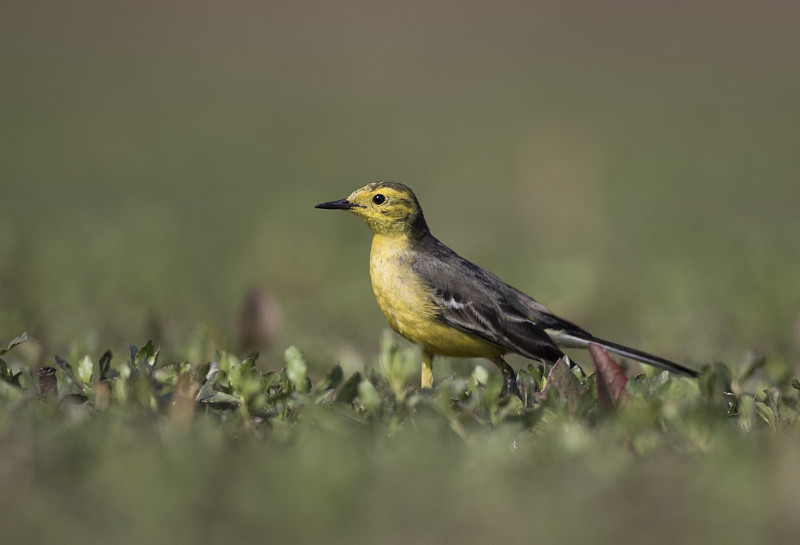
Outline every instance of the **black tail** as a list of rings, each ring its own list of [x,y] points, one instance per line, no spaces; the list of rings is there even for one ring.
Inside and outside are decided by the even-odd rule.
[[[616,354],[642,362],[678,375],[696,378],[700,375],[698,372],[676,363],[670,361],[663,358],[605,340],[595,338],[591,341]]]
[[[677,375],[695,378],[699,376],[698,372],[689,368],[654,355],[632,348],[591,336],[585,337],[561,332],[559,332],[554,335],[550,334],[556,342],[568,347],[581,347],[585,348],[590,342],[597,344],[609,351],[621,356],[628,358],[668,371]]]

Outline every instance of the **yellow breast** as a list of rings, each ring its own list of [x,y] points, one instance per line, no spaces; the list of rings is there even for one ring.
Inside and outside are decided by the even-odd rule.
[[[370,258],[370,272],[374,294],[379,305],[393,329],[413,341],[419,342],[420,332],[435,319],[435,309],[427,293],[427,289],[412,267],[413,255],[398,237],[390,237],[374,235]]]
[[[411,341],[421,345],[428,351],[435,354],[462,357],[483,357],[492,358],[500,355],[505,351],[478,338],[455,329],[438,319],[438,310],[430,297],[430,288],[412,268],[414,255],[407,245],[407,240],[394,236],[377,235],[373,237],[370,259],[370,272],[374,294],[381,309],[393,329]]]

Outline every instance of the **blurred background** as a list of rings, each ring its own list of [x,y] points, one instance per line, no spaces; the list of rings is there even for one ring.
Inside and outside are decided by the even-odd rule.
[[[415,189],[434,234],[464,256],[491,270],[557,312],[595,333],[682,361],[723,360],[734,364],[752,350],[780,359],[797,359],[800,249],[800,39],[796,30],[800,9],[790,2],[593,2],[579,0],[523,2],[254,2],[3,2],[0,27],[0,345],[25,330],[38,341],[41,357],[78,348],[93,354],[154,338],[180,357],[201,337],[217,348],[244,351],[239,324],[245,304],[267,324],[265,367],[280,367],[283,348],[296,343],[317,367],[373,358],[385,323],[372,296],[368,275],[369,231],[357,218],[312,208],[377,179],[400,180]]]
[[[373,298],[368,275],[369,231],[355,216],[313,208],[377,179],[401,180],[416,190],[433,233],[452,248],[596,334],[695,365],[718,359],[735,366],[757,352],[782,369],[800,362],[800,8],[796,2],[590,0],[335,2],[121,0],[0,2],[0,349],[24,330],[32,337],[4,359],[53,365],[53,354],[95,360],[108,347],[124,362],[128,346],[152,338],[163,346],[162,358],[206,362],[217,348],[242,354],[258,347],[263,368],[279,369],[287,346],[295,343],[306,358],[313,383],[337,361],[348,374],[374,362],[386,323]],[[532,434],[510,421],[461,439],[425,405],[399,429],[355,425],[346,411],[305,409],[296,426],[275,419],[252,431],[203,417],[188,431],[124,406],[98,414],[18,400],[7,385],[0,425],[0,524],[9,542],[43,543],[242,542],[357,542],[382,543],[516,542],[703,543],[790,542],[797,533],[798,451],[795,429],[772,433],[704,408],[702,396],[666,395],[660,412],[629,413],[597,424],[549,415]]]

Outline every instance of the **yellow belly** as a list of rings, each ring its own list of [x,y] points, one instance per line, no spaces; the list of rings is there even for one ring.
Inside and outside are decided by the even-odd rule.
[[[412,256],[403,249],[403,245],[376,235],[373,240],[370,262],[370,271],[373,289],[378,304],[393,329],[409,340],[420,345],[429,352],[434,354],[459,357],[475,357],[494,358],[506,352],[500,348],[479,338],[460,331],[446,324],[437,318],[438,312],[429,294],[429,288],[411,267]]]

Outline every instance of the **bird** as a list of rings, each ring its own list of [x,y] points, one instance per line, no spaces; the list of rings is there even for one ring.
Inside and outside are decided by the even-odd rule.
[[[370,275],[375,298],[392,329],[422,349],[421,388],[433,388],[433,356],[484,358],[493,362],[503,374],[503,393],[510,394],[516,391],[516,373],[502,356],[511,353],[547,364],[554,364],[565,355],[560,348],[587,348],[591,342],[620,356],[644,363],[680,376],[697,377],[699,372],[655,355],[599,338],[573,323],[558,316],[528,295],[504,282],[497,276],[462,257],[431,234],[418,199],[408,186],[395,181],[377,181],[356,190],[346,198],[317,204],[315,208],[349,211],[363,220],[371,230]]]

